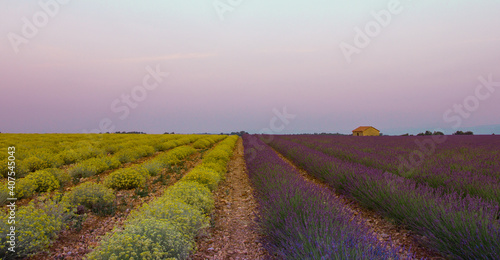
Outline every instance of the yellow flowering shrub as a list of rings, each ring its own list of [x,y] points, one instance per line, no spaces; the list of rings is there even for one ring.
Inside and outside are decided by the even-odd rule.
[[[164,142],[157,144],[154,146],[157,151],[165,151],[172,148],[176,147],[178,145],[172,140],[170,141]]]
[[[75,187],[69,192],[65,193],[64,199],[67,200],[70,205],[75,206],[82,205],[96,213],[105,214],[112,213],[113,211],[114,202],[116,197],[113,190],[106,187],[102,184],[90,182],[85,182]]]
[[[160,161],[163,165],[172,165],[179,164],[184,159],[190,155],[196,152],[196,151],[197,150],[190,146],[182,146],[174,148],[166,153],[161,154],[154,159],[156,159]]]
[[[214,143],[215,142],[212,142],[208,139],[200,139],[195,142],[194,142],[192,146],[197,149],[203,149],[208,147]]]
[[[171,222],[167,220],[147,218],[148,219],[142,219],[128,225],[122,230],[104,238],[99,246],[94,251],[87,255],[87,259],[92,260],[135,259],[187,259],[191,250],[195,247],[192,241],[187,237],[178,231],[176,227]]]
[[[66,184],[71,181],[71,177],[68,172],[58,168],[48,168],[43,171],[45,171],[50,172],[58,181],[60,185],[60,186],[64,186]]]
[[[219,163],[203,161],[202,162],[198,167],[201,167],[210,168],[216,171],[221,175],[221,179],[223,179],[225,178],[225,174],[227,170],[227,164],[225,163],[221,163],[219,160]]]
[[[117,152],[112,156],[122,163],[125,163],[132,162],[140,158],[140,153],[138,150],[131,148],[127,148],[129,149],[124,149]]]
[[[193,147],[189,146],[181,146],[174,149],[168,153],[169,155],[178,159],[181,160],[185,159],[187,157],[192,154],[196,152],[196,151]]]
[[[211,212],[214,208],[214,200],[212,195],[209,189],[203,185],[199,183],[191,181],[180,181],[168,188],[163,196],[167,198],[178,199],[200,210],[206,214]]]
[[[108,169],[109,165],[100,158],[91,158],[84,161],[78,163],[71,168],[69,170],[69,174],[74,178],[90,177],[103,172]]]
[[[63,160],[64,164],[71,164],[82,160],[83,157],[76,151],[72,149],[68,150],[65,150],[59,153],[60,158]]]
[[[204,167],[195,167],[195,168],[186,174],[182,179],[184,181],[194,181],[206,186],[208,188],[212,191],[216,188],[221,179],[221,174],[214,170],[215,169]]]
[[[119,160],[114,157],[104,156],[106,157],[102,157],[101,160],[108,165],[108,169],[115,169],[119,167],[120,167],[121,163]]]
[[[164,197],[162,196],[154,201],[142,206],[137,210],[132,212],[126,222],[132,222],[143,219],[150,218],[169,221],[177,227],[180,232],[187,235],[191,238],[194,238],[201,229],[207,227],[209,223],[208,217],[199,210],[194,207],[189,205],[178,199],[170,197]]]
[[[143,187],[145,185],[146,181],[150,176],[149,175],[148,170],[142,167],[133,167],[131,168],[125,168],[119,169],[115,171],[108,175],[104,181],[105,187],[113,188],[118,190],[125,189],[130,189],[139,187]]]
[[[155,159],[142,163],[141,166],[146,169],[151,176],[157,176],[165,166],[165,164],[155,158]]]
[[[51,165],[47,162],[37,157],[32,156],[32,157],[27,158],[19,162],[19,164],[24,166],[28,173],[29,172],[33,172],[39,170],[40,170],[51,167],[49,166]]]
[[[37,188],[36,183],[32,182],[31,180],[24,178],[22,178],[18,180],[16,184],[15,195],[18,199],[24,198],[28,198],[34,195],[35,191]]]
[[[137,152],[140,157],[144,157],[153,155],[155,152],[155,151],[154,147],[147,145],[141,145],[134,148],[134,149],[138,151],[139,152]]]
[[[48,167],[45,168],[51,167],[56,168],[57,168],[63,165],[64,163],[63,159],[57,154],[49,150],[45,149],[37,149],[32,155],[42,160],[47,163]]]
[[[44,170],[41,170],[31,173],[21,180],[23,180],[27,182],[31,182],[35,188],[34,191],[37,192],[42,192],[51,191],[59,188],[60,184],[57,178],[50,171]]]
[[[15,250],[15,254],[5,250],[0,250],[0,258],[5,259],[10,259],[15,257],[19,258],[26,257],[44,250],[48,249],[52,242],[60,231],[66,227],[65,223],[70,217],[72,213],[68,209],[67,205],[56,200],[49,200],[36,204],[33,202],[25,206],[20,207],[16,212],[15,225],[15,235],[16,239]],[[0,238],[0,242],[6,250],[8,238],[6,235],[11,231],[9,229],[11,225],[8,222],[9,213],[3,210],[0,214],[0,233],[3,234]]]
[[[86,144],[81,147],[74,149],[77,154],[79,154],[79,161],[85,160],[90,158],[102,156],[106,154],[104,150],[100,149],[95,147],[90,144]]]
[[[4,204],[10,196],[9,194],[10,190],[9,190],[6,182],[0,182],[0,206]]]
[[[0,176],[6,178],[7,178],[9,170],[8,167],[8,161],[9,163],[8,159],[4,159],[0,160]],[[7,154],[6,152],[5,154]]]

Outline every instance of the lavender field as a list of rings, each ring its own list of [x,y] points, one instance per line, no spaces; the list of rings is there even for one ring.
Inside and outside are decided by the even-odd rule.
[[[500,259],[500,136],[442,136],[438,139],[430,137],[367,137],[306,135],[270,136],[246,136],[245,145],[249,174],[259,192],[262,203],[262,225],[268,229],[268,244],[279,253],[288,248],[302,248],[304,257],[317,252],[317,248],[337,248],[340,243],[342,250],[330,251],[323,249],[316,259],[322,259],[323,254],[328,254],[327,259],[375,259],[384,254],[385,260],[390,253],[379,249],[376,256],[366,258],[354,256],[343,258],[345,252],[362,252],[363,245],[374,243],[362,228],[347,226],[341,221],[336,221],[338,226],[327,229],[330,235],[345,238],[345,234],[355,237],[356,243],[344,243],[342,239],[325,242],[317,237],[316,243],[327,243],[322,246],[310,246],[312,237],[301,234],[319,234],[318,223],[325,223],[319,215],[342,219],[342,207],[337,205],[335,200],[322,199],[324,212],[318,209],[311,210],[315,196],[329,192],[317,191],[319,187],[310,187],[297,181],[297,173],[277,157],[279,153],[336,192],[357,202],[365,208],[371,210],[425,238],[420,243],[447,259]],[[302,223],[306,223],[299,233],[297,226],[290,227],[298,213]],[[301,203],[308,205],[303,208],[296,207]],[[268,145],[276,151],[270,150]]]

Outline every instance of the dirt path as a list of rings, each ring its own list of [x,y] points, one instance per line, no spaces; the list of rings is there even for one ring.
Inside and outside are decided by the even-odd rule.
[[[244,150],[241,137],[237,142],[234,154],[228,166],[228,172],[226,175],[226,180],[221,183],[218,189],[215,193],[216,199],[215,206],[215,210],[213,214],[213,222],[206,235],[198,239],[198,251],[190,258],[196,260],[215,259],[219,260],[226,259],[249,259],[253,260],[262,259],[268,259],[267,253],[260,243],[260,235],[256,232],[257,226],[255,219],[257,215],[257,203],[253,196],[253,190],[246,171],[246,167],[244,159]]]
[[[414,254],[415,258],[413,259],[434,259],[432,260],[445,259],[440,254],[422,246],[417,240],[422,239],[412,232],[400,226],[393,224],[382,216],[375,212],[364,208],[357,202],[337,192],[323,182],[315,178],[302,169],[298,167],[291,161],[275,150],[271,148],[277,153],[279,157],[299,171],[302,176],[307,180],[330,190],[339,201],[355,216],[361,217],[372,233],[377,237],[379,241],[390,241],[393,247],[398,247],[402,248],[399,252],[403,255]]]

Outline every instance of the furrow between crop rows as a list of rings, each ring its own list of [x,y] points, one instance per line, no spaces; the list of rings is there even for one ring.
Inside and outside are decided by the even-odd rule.
[[[226,178],[215,192],[215,209],[212,215],[212,222],[206,233],[198,239],[198,251],[190,258],[194,260],[219,259],[249,259],[253,260],[266,259],[267,253],[260,242],[262,235],[258,232],[256,220],[258,214],[257,203],[253,195],[254,192],[247,173],[244,157],[244,149],[241,137],[237,143],[234,154],[231,160],[228,164],[228,171]]]

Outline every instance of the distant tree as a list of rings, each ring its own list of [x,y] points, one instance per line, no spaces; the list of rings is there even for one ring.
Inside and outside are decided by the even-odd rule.
[[[468,131],[464,132],[459,130],[457,131],[452,135],[473,135],[473,132],[472,131]]]
[[[432,132],[428,130],[425,132],[425,135],[432,135]]]
[[[422,133],[418,133],[417,136],[424,136],[426,134]]]
[[[400,135],[403,136],[409,136],[409,133],[405,133],[407,134]]]
[[[435,131],[434,130],[433,135],[444,135],[444,133],[440,131]]]
[[[235,135],[242,136],[246,134],[248,134],[248,132],[244,131],[240,131],[238,132],[231,132],[230,135]]]

